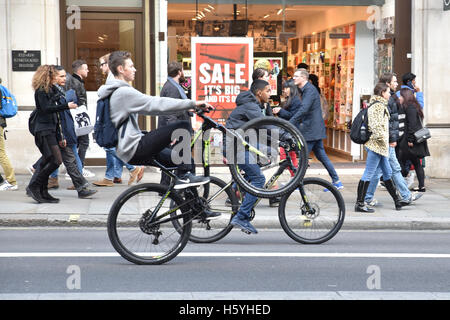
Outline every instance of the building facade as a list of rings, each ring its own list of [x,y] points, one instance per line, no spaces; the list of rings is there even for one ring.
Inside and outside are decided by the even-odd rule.
[[[137,71],[134,86],[142,92],[157,95],[167,78],[167,62],[175,60],[182,62],[188,79],[192,62],[190,46],[192,37],[253,37],[254,63],[267,64],[271,72],[276,63],[277,73],[273,72],[273,103],[277,104],[281,81],[287,77],[300,62],[307,63],[311,72],[318,76],[320,87],[328,106],[326,147],[330,151],[349,161],[357,161],[365,158],[361,146],[351,143],[349,136],[349,124],[371,93],[379,75],[389,70],[400,75],[410,70],[417,75],[417,82],[425,95],[425,121],[433,134],[429,144],[431,155],[426,162],[426,174],[432,177],[450,178],[450,168],[450,115],[445,109],[445,102],[450,100],[450,90],[446,84],[450,67],[445,61],[450,44],[445,32],[450,26],[450,12],[445,10],[445,2],[438,0],[355,0],[351,1],[329,0],[316,1],[230,0],[92,0],[1,0],[0,5],[0,79],[14,93],[19,104],[18,116],[8,120],[7,151],[17,172],[25,172],[27,166],[39,157],[39,153],[27,128],[28,116],[34,108],[34,98],[31,83],[33,71],[40,64],[61,64],[71,73],[71,62],[76,59],[86,59],[90,71],[86,83],[88,94],[88,109],[93,121],[95,117],[96,91],[105,80],[98,66],[98,57],[115,50],[126,50],[132,52]],[[92,140],[87,156],[89,165],[104,164],[105,153]],[[143,116],[140,120],[143,130],[156,127],[157,118]]]

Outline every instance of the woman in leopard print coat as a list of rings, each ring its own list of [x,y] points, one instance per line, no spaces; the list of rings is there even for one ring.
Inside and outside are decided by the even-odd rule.
[[[386,188],[393,199],[397,210],[400,210],[403,204],[400,197],[397,192],[395,185],[391,179],[392,174],[392,170],[389,163],[389,121],[390,115],[387,107],[390,96],[390,88],[384,83],[378,83],[374,90],[374,94],[371,99],[368,111],[368,128],[371,133],[370,139],[365,145],[367,152],[366,168],[362,177],[358,184],[357,199],[355,206],[355,212],[373,213],[374,209],[368,207],[364,201],[367,190],[371,180],[379,166],[383,173],[383,178]]]

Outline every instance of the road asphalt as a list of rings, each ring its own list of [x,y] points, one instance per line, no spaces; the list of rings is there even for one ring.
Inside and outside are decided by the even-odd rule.
[[[426,191],[422,197],[411,205],[396,211],[393,202],[385,188],[378,188],[375,197],[381,204],[373,214],[354,213],[354,205],[356,198],[357,184],[364,170],[364,164],[350,163],[334,164],[345,188],[341,190],[346,206],[346,214],[343,229],[366,230],[386,229],[399,230],[450,230],[450,179],[438,179],[426,178]],[[115,198],[128,187],[127,183],[128,173],[124,168],[123,183],[110,187],[92,187],[99,191],[90,199],[78,199],[76,191],[66,190],[72,184],[70,180],[66,180],[63,169],[59,179],[59,188],[50,192],[54,196],[60,198],[60,202],[56,204],[39,204],[25,194],[25,188],[31,178],[30,174],[17,174],[19,189],[15,191],[0,191],[0,226],[4,227],[43,226],[72,226],[76,227],[93,226],[104,226],[111,206]],[[258,205],[253,223],[257,228],[280,228],[277,208],[271,208],[267,199],[263,199]],[[330,180],[326,171],[319,163],[313,163],[307,172],[307,176],[314,176]],[[153,182],[159,183],[160,174],[155,168],[146,167],[144,176],[140,183]],[[87,168],[97,176],[86,179],[91,183],[104,177],[105,167],[100,166]],[[230,180],[230,175],[226,168],[214,168],[212,171],[214,175],[226,181]]]

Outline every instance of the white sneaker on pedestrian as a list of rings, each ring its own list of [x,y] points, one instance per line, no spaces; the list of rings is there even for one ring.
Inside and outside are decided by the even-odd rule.
[[[18,190],[18,186],[16,185],[11,185],[9,182],[5,181],[3,181],[5,182],[0,185],[0,191],[13,191]]]
[[[71,178],[69,174],[67,172],[65,175],[65,180],[71,180]]]
[[[3,182],[0,186],[0,191],[4,191],[9,190],[9,183],[5,181],[6,182]]]
[[[96,177],[95,176],[95,174],[87,169],[85,168],[83,168],[83,172],[82,173],[83,177],[88,178]]]
[[[374,197],[373,199],[369,201],[365,201],[365,204],[368,206],[372,207],[376,207],[380,204],[379,203]]]

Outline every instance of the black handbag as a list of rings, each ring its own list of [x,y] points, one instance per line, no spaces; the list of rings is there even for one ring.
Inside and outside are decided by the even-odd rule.
[[[422,122],[421,120],[422,128],[415,132],[414,134],[415,140],[416,138],[416,143],[421,143],[426,140],[430,138],[431,138],[431,134],[428,128],[423,126]]]

